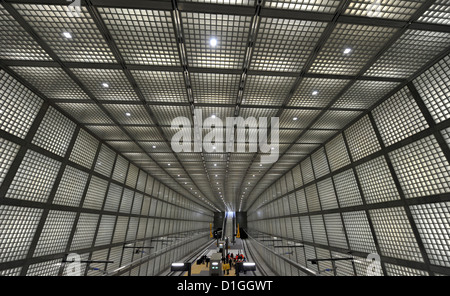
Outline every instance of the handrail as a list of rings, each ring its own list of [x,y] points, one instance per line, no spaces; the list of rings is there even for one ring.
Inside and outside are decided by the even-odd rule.
[[[208,238],[209,236],[209,232],[201,232],[196,235],[192,236],[187,240],[182,240],[168,246],[148,255],[142,257],[124,265],[104,275],[107,276],[112,276],[117,275],[127,269],[134,265],[143,261],[148,261],[179,246],[183,244],[186,244],[186,241],[191,242],[206,234],[208,234]]]
[[[289,264],[300,270],[305,273],[311,276],[318,276],[318,274],[314,271],[304,266],[300,265],[300,264],[277,253],[264,245],[254,238],[246,231],[248,238],[252,239],[255,242],[260,246],[274,255],[285,261]],[[259,253],[257,249],[255,251]]]
[[[192,264],[196,258],[202,257],[197,254],[203,254],[207,252],[205,251],[208,251],[210,246],[214,243],[214,241],[210,241],[204,244],[204,246],[197,252],[193,254],[195,255],[190,256],[188,259],[184,260],[185,263],[188,262]],[[174,271],[172,271],[168,273],[167,276],[173,276],[176,272]],[[180,272],[180,275],[184,274],[184,270],[183,272]],[[189,256],[188,254],[187,256]]]

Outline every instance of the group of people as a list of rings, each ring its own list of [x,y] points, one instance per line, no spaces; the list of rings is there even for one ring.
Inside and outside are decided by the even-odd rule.
[[[244,255],[242,254],[238,254],[234,255],[233,253],[229,253],[225,256],[227,257],[222,257],[222,262],[223,270],[226,271],[227,274],[229,274],[230,269],[237,263],[244,262],[246,259]]]

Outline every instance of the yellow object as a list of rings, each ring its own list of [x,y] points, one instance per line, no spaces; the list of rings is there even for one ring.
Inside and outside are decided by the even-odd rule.
[[[212,223],[210,223],[210,238],[214,237],[213,236],[212,229]]]
[[[227,270],[230,269],[230,265],[228,264],[223,264],[222,266],[223,270]]]
[[[236,238],[240,238],[239,224],[238,223],[237,232]]]

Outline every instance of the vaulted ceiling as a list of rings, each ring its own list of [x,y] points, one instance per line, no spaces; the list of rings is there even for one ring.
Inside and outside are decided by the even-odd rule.
[[[2,0],[0,9],[1,65],[13,72],[29,86],[39,92],[93,133],[140,167],[174,190],[183,192],[213,210],[247,210],[254,199],[282,175],[352,122],[373,108],[384,98],[410,80],[438,56],[450,49],[450,1],[402,0],[265,0],[194,0],[190,1],[98,0],[81,1],[81,8],[64,0]],[[194,109],[202,109],[203,120],[213,115],[225,121],[225,117],[279,117],[279,157],[275,163],[261,163],[261,151],[231,152],[227,151],[173,152],[170,141],[178,129],[171,129],[171,121],[178,116],[185,116],[193,123]],[[203,135],[211,130],[205,127]]]

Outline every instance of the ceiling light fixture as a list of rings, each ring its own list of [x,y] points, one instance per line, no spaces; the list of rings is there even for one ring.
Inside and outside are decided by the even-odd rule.
[[[71,39],[72,38],[72,34],[69,32],[63,32],[63,36],[68,39]]]
[[[351,53],[352,52],[352,48],[347,47],[347,48],[344,49],[344,54],[347,55]]]
[[[103,82],[102,85],[104,88],[108,88],[109,86],[109,84],[105,82]]]
[[[316,90],[315,89],[312,93],[313,96],[317,96],[319,92]]]
[[[217,45],[217,39],[213,37],[213,38],[210,39],[210,44],[213,48],[214,47]]]
[[[132,116],[131,115],[131,113],[127,112],[124,114],[128,117]]]

